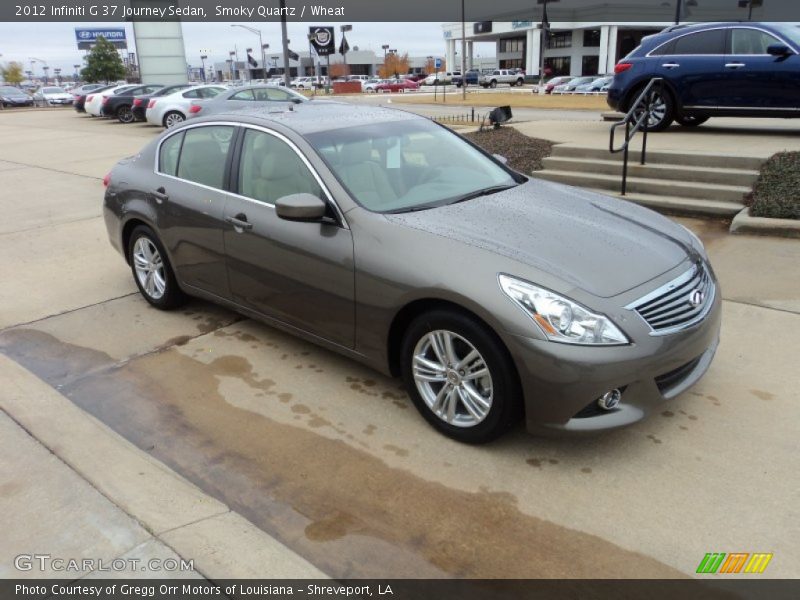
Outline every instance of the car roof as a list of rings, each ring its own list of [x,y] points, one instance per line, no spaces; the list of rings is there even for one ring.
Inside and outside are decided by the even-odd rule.
[[[332,101],[318,102],[312,101],[300,104],[278,103],[277,107],[249,107],[226,113],[220,113],[199,119],[192,119],[190,123],[198,124],[204,121],[218,121],[222,119],[257,125],[278,124],[303,135],[363,125],[405,121],[428,120],[423,117],[405,111],[380,107],[371,107]]]

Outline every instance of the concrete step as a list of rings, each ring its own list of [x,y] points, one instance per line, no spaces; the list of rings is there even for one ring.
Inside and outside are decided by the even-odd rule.
[[[686,181],[735,186],[751,187],[758,177],[759,173],[755,170],[747,170],[679,165],[672,165],[649,163],[643,166],[636,161],[630,161],[629,166],[629,176],[633,177],[677,181]],[[621,161],[552,156],[544,159],[543,163],[546,169],[561,171],[571,171],[579,173],[593,173],[622,176],[622,166]]]
[[[615,197],[641,205],[659,212],[676,215],[695,216],[732,217],[739,213],[743,208],[742,203],[711,201],[689,198],[643,194],[629,194],[622,196],[618,193],[611,193],[607,190],[599,189],[593,189],[591,191]]]
[[[647,194],[699,199],[708,201],[729,202],[742,204],[744,196],[752,190],[748,186],[734,186],[695,182],[669,181],[635,177],[629,177],[627,188],[630,194]],[[585,188],[609,190],[613,192],[621,191],[621,178],[616,175],[609,175],[593,173],[581,173],[570,171],[552,170],[536,171],[534,176],[547,180]]]
[[[660,164],[733,169],[740,169],[754,171],[760,170],[761,166],[766,160],[762,158],[721,154],[717,155],[697,153],[685,153],[658,151],[652,150],[647,153],[648,163]],[[588,159],[609,160],[621,161],[624,153],[611,154],[607,147],[597,148],[561,145],[553,146],[552,156]],[[633,142],[630,153],[630,163],[638,161],[640,156],[641,140]]]

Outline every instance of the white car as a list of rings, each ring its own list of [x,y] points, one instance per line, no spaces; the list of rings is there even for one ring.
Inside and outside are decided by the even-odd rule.
[[[385,82],[386,80],[374,78],[372,79],[365,80],[361,82],[362,86],[362,91],[368,93],[376,93],[376,86],[380,84]]]
[[[317,85],[316,77],[306,76],[308,77],[299,77],[294,79],[291,83],[291,87],[297,89],[305,90],[309,90],[314,89]]]
[[[453,76],[460,76],[461,74],[459,70],[454,72],[440,72],[433,74],[427,76],[421,83],[423,85],[438,85],[448,83],[452,83]]]
[[[98,117],[102,115],[103,98],[122,92],[137,86],[132,84],[125,84],[110,88],[97,93],[91,93],[86,96],[84,107],[86,113],[93,117]]]
[[[74,96],[60,87],[41,87],[35,92],[33,97],[36,104],[57,105],[70,105],[74,102]]]
[[[192,87],[164,96],[151,98],[146,109],[146,119],[148,123],[169,128],[185,121],[193,101],[214,97],[229,88],[222,85],[211,84]]]

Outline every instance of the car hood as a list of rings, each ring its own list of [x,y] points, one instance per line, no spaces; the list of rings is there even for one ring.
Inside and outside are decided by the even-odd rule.
[[[391,222],[464,243],[531,266],[598,297],[613,297],[645,283],[674,268],[689,257],[695,258],[697,254],[685,229],[661,215],[628,202],[564,185],[533,179],[526,183],[500,193],[456,204],[418,212],[385,215]],[[498,271],[504,271],[503,262],[498,262]]]

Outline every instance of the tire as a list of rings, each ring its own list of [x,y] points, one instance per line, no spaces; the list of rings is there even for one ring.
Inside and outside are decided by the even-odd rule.
[[[125,124],[133,123],[135,120],[132,110],[132,106],[124,105],[118,108],[116,112],[116,116],[119,122]]]
[[[135,228],[130,237],[127,250],[127,256],[135,282],[140,292],[147,302],[159,309],[166,310],[173,309],[185,303],[187,298],[184,292],[180,289],[166,253],[161,243],[153,230],[146,226],[140,225]]]
[[[653,109],[648,126],[649,132],[660,132],[665,130],[671,125],[674,120],[675,110],[675,102],[672,95],[667,89],[655,86],[651,91],[651,101]],[[634,102],[642,92],[643,87],[634,93],[630,102]],[[636,116],[640,115],[643,109],[636,112]]]
[[[401,351],[402,374],[407,391],[421,415],[438,431],[455,440],[471,444],[485,443],[496,439],[518,421],[522,411],[520,385],[511,359],[502,343],[489,328],[472,317],[454,310],[438,309],[420,315],[409,326],[403,339]],[[449,364],[458,364],[452,361],[466,358],[473,350],[479,354],[458,371],[444,365],[448,360],[446,351],[436,349],[435,344],[444,349],[448,337],[452,351]],[[486,371],[485,376],[469,377],[470,370],[475,372]]]
[[[185,116],[181,112],[177,111],[170,111],[165,114],[162,123],[164,127],[168,129],[177,125],[185,121]]]
[[[522,87],[524,84],[524,79],[520,78],[518,80],[517,78],[516,84],[517,86]]]
[[[687,127],[697,127],[703,124],[708,121],[710,117],[697,117],[690,115],[685,115],[683,116],[678,116],[675,120],[681,125]]]
[[[497,87],[497,82],[496,80],[492,80],[489,85],[493,89]]]

